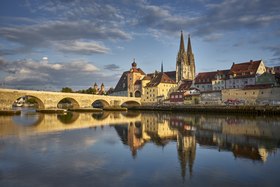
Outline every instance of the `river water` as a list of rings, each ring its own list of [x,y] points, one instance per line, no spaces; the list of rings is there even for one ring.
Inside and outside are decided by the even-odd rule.
[[[280,157],[279,153],[280,139],[280,117],[262,116],[218,115],[154,112],[139,112],[135,111],[121,112],[78,113],[54,114],[40,114],[31,109],[23,109],[21,116],[0,116],[0,187],[13,186],[19,187],[24,186],[139,186],[236,186],[255,186],[280,186]]]

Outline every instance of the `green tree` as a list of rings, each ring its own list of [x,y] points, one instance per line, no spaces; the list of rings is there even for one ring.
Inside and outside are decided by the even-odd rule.
[[[93,90],[94,91],[92,87],[91,87],[87,89],[86,92],[88,94],[93,94]]]
[[[71,88],[67,87],[63,87],[61,91],[61,92],[72,93],[73,91]]]

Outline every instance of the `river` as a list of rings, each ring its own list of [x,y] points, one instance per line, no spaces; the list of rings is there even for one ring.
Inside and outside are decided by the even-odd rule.
[[[0,116],[0,186],[86,186],[176,186],[255,186],[280,186],[280,157],[279,153],[280,139],[280,117],[272,116],[213,115],[164,112],[145,112],[141,111],[80,113],[75,112],[62,114],[40,114],[31,109],[23,109],[21,116]]]

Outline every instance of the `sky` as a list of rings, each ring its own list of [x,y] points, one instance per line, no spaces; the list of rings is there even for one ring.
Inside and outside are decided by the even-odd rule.
[[[129,70],[134,59],[139,67],[146,73],[150,73],[160,69],[162,62],[165,71],[175,71],[176,58],[179,47],[180,34],[183,30],[186,46],[188,34],[190,34],[197,72],[213,71],[231,68],[232,62],[239,63],[262,59],[266,66],[280,66],[280,4],[278,0],[144,0],[10,0],[0,0],[0,87],[20,89],[49,90],[59,91],[63,87],[70,87],[76,90],[90,88],[95,82],[100,86],[103,82],[106,88],[115,87],[123,71]]]

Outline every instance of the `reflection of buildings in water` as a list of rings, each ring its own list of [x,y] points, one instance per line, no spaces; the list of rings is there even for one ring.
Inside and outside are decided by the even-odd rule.
[[[133,158],[135,158],[137,154],[137,150],[143,147],[145,142],[145,141],[142,137],[142,126],[140,122],[136,123],[130,123],[128,126],[128,144],[130,147]]]
[[[193,167],[196,154],[196,144],[195,135],[193,132],[189,131],[190,132],[184,131],[179,131],[177,136],[178,156],[180,162],[181,168],[181,173],[183,180],[185,177],[186,173],[186,169],[188,166],[189,170],[189,175],[192,176]]]
[[[116,126],[115,128],[123,143],[129,145],[130,149],[131,149],[132,155],[134,158],[137,154],[137,150],[142,148],[146,142],[150,141],[154,143],[159,146],[163,146],[167,144],[170,140],[175,139],[177,134],[177,130],[171,129],[169,125],[167,120],[165,120],[163,116],[158,116],[154,114],[146,114],[141,116],[141,122],[130,123],[128,126]]]
[[[193,120],[191,120],[187,118],[181,118],[177,119],[175,118],[171,118],[170,121],[170,127],[177,130],[177,146],[178,158],[180,163],[181,169],[181,175],[184,181],[186,173],[186,169],[188,166],[189,170],[189,175],[192,176],[193,167],[196,154],[196,143],[195,132],[196,128],[193,125]]]
[[[268,152],[265,148],[257,148],[250,146],[240,146],[236,145],[231,148],[233,149],[231,149],[235,157],[236,158],[240,157],[241,158],[246,158],[252,160],[260,160],[265,162],[267,160]]]
[[[124,125],[120,125],[114,126],[114,127],[117,133],[121,140],[124,145],[128,145],[128,125],[126,124],[122,124]]]

